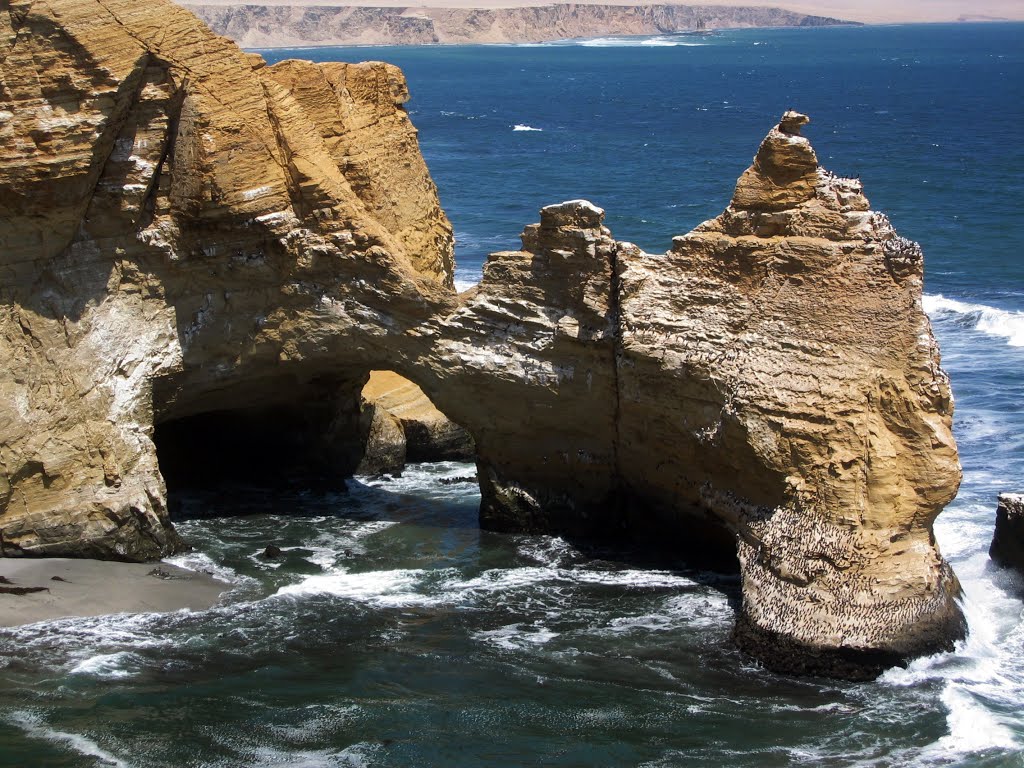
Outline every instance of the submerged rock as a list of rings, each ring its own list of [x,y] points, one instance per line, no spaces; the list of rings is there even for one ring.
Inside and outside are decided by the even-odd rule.
[[[675,240],[669,253],[655,257],[614,239],[598,207],[582,199],[547,207],[523,233],[523,250],[492,254],[479,287],[457,296],[452,285],[452,238],[402,105],[409,98],[402,74],[392,66],[285,62],[269,68],[165,0],[68,1],[17,5],[0,17],[5,29],[0,63],[0,359],[0,549],[3,555],[58,555],[145,560],[177,549],[153,432],[171,434],[179,471],[194,454],[211,470],[239,469],[221,447],[222,424],[235,424],[237,451],[260,473],[350,475],[366,451],[359,395],[371,371],[396,370],[473,437],[481,491],[480,525],[494,530],[547,532],[639,541],[741,572],[744,597],[735,635],[740,645],[774,668],[861,678],[917,655],[947,648],[964,633],[956,579],[936,547],[931,525],[960,482],[949,388],[921,302],[922,252],[870,208],[859,183],[823,171],[800,128],[807,118],[791,112],[769,133],[725,213]],[[189,450],[189,435],[208,435],[214,450]]]
[[[1024,573],[1024,494],[1004,493],[998,496],[994,534],[989,551],[991,559],[999,565],[1016,569]]]

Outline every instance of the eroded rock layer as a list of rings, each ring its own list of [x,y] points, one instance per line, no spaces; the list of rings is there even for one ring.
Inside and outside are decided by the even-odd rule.
[[[963,633],[956,580],[935,547],[931,522],[956,491],[959,478],[948,384],[921,304],[922,252],[869,207],[859,183],[824,172],[800,129],[807,118],[790,112],[766,138],[727,210],[654,256],[612,238],[597,207],[580,200],[549,207],[523,232],[523,250],[491,255],[478,288],[458,296],[452,289],[452,238],[402,105],[408,96],[400,71],[385,64],[263,64],[165,0],[35,0],[0,11],[0,356],[11,363],[0,371],[0,550],[5,555],[61,554],[138,560],[161,556],[176,548],[154,436],[163,443],[165,470],[186,474],[195,455],[214,479],[245,464],[288,482],[299,471],[340,478],[356,469],[366,444],[359,395],[372,369],[404,375],[474,439],[482,495],[481,524],[492,529],[653,540],[662,548],[740,563],[744,598],[735,636],[752,654],[782,669],[857,677],[949,645]],[[215,442],[233,432],[242,461]]]
[[[741,178],[727,212],[675,241],[665,257],[632,256],[623,260],[620,303],[624,327],[620,371],[620,472],[646,498],[675,515],[686,506],[709,512],[736,532],[745,598],[736,638],[758,656],[763,645],[793,644],[793,655],[770,655],[777,667],[811,672],[842,667],[847,649],[875,649],[881,665],[943,644],[943,639],[962,632],[956,579],[937,551],[930,523],[956,493],[961,472],[951,430],[951,396],[927,317],[921,307],[922,253],[917,244],[897,236],[886,217],[870,210],[859,181],[838,178],[820,168],[809,142],[798,133],[806,118],[789,112],[762,144],[751,168]],[[651,384],[672,381],[671,391]]]
[[[175,546],[151,436],[154,423],[210,411],[271,405],[283,397],[320,401],[327,391],[355,403],[371,359],[386,363],[388,352],[377,341],[453,302],[451,233],[402,106],[408,95],[400,70],[380,62],[357,65],[284,62],[274,69],[206,29],[191,14],[169,2],[64,0],[14,4],[0,13],[4,31],[0,68],[0,357],[13,362],[0,375],[0,549],[5,554],[78,554],[136,559],[160,556]]]

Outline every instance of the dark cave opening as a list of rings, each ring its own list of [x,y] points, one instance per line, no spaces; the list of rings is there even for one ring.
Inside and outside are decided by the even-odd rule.
[[[306,405],[273,405],[202,413],[160,423],[155,427],[154,438],[159,464],[170,495],[187,490],[208,490],[237,485],[271,489],[291,489],[310,486],[344,489],[344,478],[352,472],[352,446],[340,446],[325,439],[324,422],[317,419],[316,409]],[[321,417],[331,423],[330,414],[322,413]]]
[[[181,517],[183,500],[199,494],[252,499],[262,493],[264,501],[306,491],[329,494],[345,490],[352,475],[400,476],[407,463],[475,460],[475,446],[469,434],[439,411],[417,385],[387,370],[302,381],[289,379],[257,380],[182,397],[189,388],[169,378],[154,385],[154,402],[157,418],[153,437],[160,469],[165,481],[172,518]],[[255,505],[226,503],[225,509],[248,510]]]

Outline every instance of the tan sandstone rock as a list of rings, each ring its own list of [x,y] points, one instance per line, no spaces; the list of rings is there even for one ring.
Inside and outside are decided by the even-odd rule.
[[[951,430],[952,396],[921,301],[923,258],[918,245],[897,236],[885,215],[870,211],[860,183],[809,166],[815,153],[797,130],[806,119],[789,113],[762,144],[751,168],[741,177],[732,204],[721,216],[676,239],[665,257],[629,256],[623,261],[620,303],[625,325],[620,373],[620,472],[660,509],[673,501],[661,517],[675,518],[686,505],[725,522],[737,536],[744,596],[737,636],[742,645],[780,667],[804,672],[843,668],[846,656],[860,650],[900,657],[934,648],[963,631],[956,598],[960,586],[936,548],[931,522],[957,491],[961,472]],[[792,647],[792,655],[763,654],[764,645]],[[672,380],[666,391],[651,383]],[[676,415],[665,418],[666,402]]]
[[[166,1],[62,0],[14,4],[0,14],[10,28],[0,62],[0,355],[13,363],[0,373],[0,552],[136,558],[157,557],[176,546],[152,441],[153,423],[206,411],[259,406],[326,390],[340,393],[362,385],[366,371],[346,368],[345,358],[388,360],[384,350],[368,351],[385,332],[382,318],[419,317],[453,301],[451,230],[418,150],[414,130],[400,105],[408,98],[401,73],[389,64],[313,65],[285,62],[274,69],[207,30],[191,14]],[[381,328],[351,340],[339,327],[377,326]],[[311,358],[331,359],[336,347],[347,348],[336,363],[308,363]]]
[[[408,462],[439,461],[474,461],[475,449],[472,438],[466,430],[452,421],[436,407],[416,384],[390,371],[372,371],[361,393],[360,431],[366,436],[362,440],[362,453],[356,472],[360,474],[400,473]]]
[[[478,288],[457,297],[451,286],[451,235],[402,106],[407,96],[400,72],[387,64],[266,66],[165,0],[35,0],[0,12],[0,358],[11,362],[0,370],[0,554],[147,559],[176,548],[161,468],[199,455],[211,476],[253,463],[284,482],[350,474],[365,447],[358,404],[370,371],[387,369],[410,380],[475,441],[484,527],[653,541],[682,555],[700,552],[741,568],[744,597],[735,635],[743,647],[777,668],[861,678],[913,656],[949,647],[964,632],[955,578],[936,548],[931,522],[956,491],[959,478],[948,384],[921,304],[922,252],[870,209],[859,184],[820,169],[793,113],[768,135],[727,210],[654,256],[612,238],[599,208],[583,200],[548,207],[523,233],[523,250],[491,255]]]

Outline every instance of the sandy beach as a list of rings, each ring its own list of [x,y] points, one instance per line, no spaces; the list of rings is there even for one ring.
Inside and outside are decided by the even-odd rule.
[[[0,558],[0,626],[7,627],[64,617],[104,615],[118,613],[168,612],[185,608],[196,610],[211,607],[231,585],[205,574],[187,570],[165,563],[122,563],[80,559],[52,558],[34,559]],[[27,594],[12,594],[7,591],[24,587],[45,589]]]
[[[704,0],[700,2],[679,4],[712,5],[739,5],[776,7],[803,13],[840,18],[874,24],[886,23],[941,22],[956,21],[962,16],[977,20],[987,17],[997,19],[1024,20],[1024,4],[1019,0],[911,0],[895,3],[885,0],[825,0],[818,2],[780,0],[779,2],[742,2],[738,0]],[[342,7],[346,6],[420,8],[479,8],[488,9],[552,5],[556,0],[406,0],[358,0],[354,2],[339,0],[254,0],[247,4],[285,6],[311,6]],[[673,0],[576,0],[577,4],[618,5],[664,4]],[[225,6],[246,4],[245,0],[178,0],[184,5]]]

